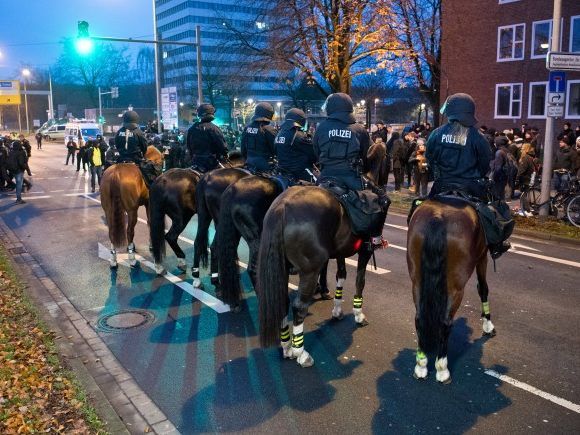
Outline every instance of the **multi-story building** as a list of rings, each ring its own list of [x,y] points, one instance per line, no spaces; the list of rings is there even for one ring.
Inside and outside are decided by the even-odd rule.
[[[202,50],[202,72],[204,97],[205,101],[212,101],[226,110],[229,103],[233,108],[233,99],[237,97],[241,102],[246,100],[279,102],[285,95],[280,89],[280,80],[275,71],[269,70],[259,71],[244,67],[255,60],[250,53],[231,44],[232,34],[226,28],[233,27],[242,31],[253,28],[260,29],[267,24],[259,21],[260,11],[249,2],[234,0],[209,0],[203,1],[181,0],[155,0],[158,37],[169,40],[195,42],[195,25],[201,25]],[[163,86],[176,86],[179,96],[182,101],[195,103],[197,92],[197,71],[195,46],[166,46],[161,49]]]
[[[501,129],[519,126],[524,123],[544,129],[547,109],[548,77],[546,58],[552,31],[553,0],[443,0],[442,27],[442,69],[441,92],[442,103],[448,95],[458,92],[466,92],[473,96],[477,104],[477,116],[481,124]],[[580,52],[580,0],[563,0],[560,45],[560,52]],[[566,99],[563,119],[555,121],[557,131],[566,119],[574,125],[580,124],[580,72],[567,71]]]

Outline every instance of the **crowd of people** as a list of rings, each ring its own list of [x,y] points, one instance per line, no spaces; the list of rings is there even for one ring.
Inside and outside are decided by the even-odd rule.
[[[22,194],[23,190],[30,190],[32,183],[24,177],[25,172],[30,178],[32,175],[29,165],[29,160],[32,154],[32,149],[30,144],[23,134],[20,134],[16,137],[6,135],[0,138],[0,190],[15,190],[16,194],[16,204],[24,204],[25,202],[22,198]]]

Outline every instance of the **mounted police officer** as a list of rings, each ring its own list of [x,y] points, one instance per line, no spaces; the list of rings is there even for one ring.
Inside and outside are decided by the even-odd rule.
[[[218,167],[218,162],[227,157],[227,145],[223,134],[219,128],[211,122],[215,117],[215,108],[210,104],[201,104],[197,110],[197,114],[199,121],[195,122],[189,129],[187,133],[187,146],[191,159],[191,165],[203,172],[209,171]]]
[[[313,165],[317,160],[313,145],[312,140],[303,130],[306,123],[306,116],[304,112],[297,108],[292,108],[286,113],[285,120],[282,124],[279,132],[275,139],[278,164],[278,169],[285,175],[295,180],[313,181],[311,175],[306,170],[312,170]]]
[[[117,132],[115,139],[115,144],[118,154],[117,163],[128,162],[135,162],[139,167],[144,177],[145,183],[149,186],[158,174],[155,168],[151,163],[144,160],[147,149],[147,141],[143,133],[139,127],[139,115],[134,111],[130,110],[123,113],[123,126]]]
[[[362,175],[369,169],[367,158],[368,151],[372,143],[369,133],[363,125],[357,123],[353,113],[354,109],[351,97],[344,93],[330,94],[325,103],[327,119],[318,126],[313,139],[314,148],[321,166],[319,184],[325,184],[330,183],[356,191],[364,190],[366,184],[378,197],[378,203],[384,213],[380,226],[376,233],[371,233],[373,247],[383,247],[387,244],[382,238],[382,227],[390,201],[383,190],[374,185],[370,180],[363,179]]]
[[[449,191],[460,191],[487,203],[489,187],[486,176],[489,171],[492,157],[489,143],[481,133],[475,127],[478,121],[475,117],[475,102],[469,94],[459,93],[449,97],[440,111],[448,117],[448,123],[434,130],[429,137],[426,147],[426,157],[434,172],[434,183],[430,192],[429,197]],[[489,247],[492,258],[497,258],[511,247],[508,241],[504,241]],[[506,205],[502,198],[497,198],[501,204]]]
[[[243,132],[241,142],[241,152],[246,162],[247,167],[252,171],[265,172],[271,171],[276,154],[276,150],[274,141],[277,133],[275,128],[269,125],[274,115],[274,110],[271,103],[263,102],[256,105],[254,115],[250,124],[246,126]]]

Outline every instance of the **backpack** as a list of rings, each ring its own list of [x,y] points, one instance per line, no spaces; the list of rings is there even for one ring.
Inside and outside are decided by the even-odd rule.
[[[513,180],[517,177],[518,169],[518,165],[516,160],[514,156],[509,152],[504,152],[505,158],[505,162],[502,168],[508,180]]]

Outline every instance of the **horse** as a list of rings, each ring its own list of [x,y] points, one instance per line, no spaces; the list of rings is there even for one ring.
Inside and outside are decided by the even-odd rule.
[[[140,169],[135,163],[118,163],[107,168],[103,175],[100,188],[101,196],[101,205],[104,211],[109,233],[109,237],[111,244],[110,268],[118,268],[116,249],[127,245],[129,257],[129,262],[132,267],[136,266],[134,238],[134,230],[138,217],[138,210],[140,206],[145,206],[149,224],[149,190],[144,180]],[[163,161],[163,155],[153,146],[149,146],[144,157],[156,165],[161,165]]]
[[[211,278],[211,284],[217,286],[219,279],[218,271],[217,250],[216,248],[218,229],[220,204],[221,196],[228,186],[242,178],[250,175],[250,173],[240,167],[227,168],[217,169],[206,174],[202,177],[197,186],[196,193],[196,198],[198,209],[198,223],[194,246],[194,257],[192,270],[193,282],[194,287],[201,287],[201,283],[199,270],[200,262],[203,267],[207,267],[208,263],[208,251],[209,229],[210,225],[213,219],[215,231],[214,237],[210,248],[211,256],[211,264],[210,268]]]
[[[150,205],[151,222],[150,231],[152,250],[155,261],[155,270],[158,275],[165,274],[165,269],[162,263],[165,252],[165,240],[177,256],[177,267],[185,272],[187,268],[185,254],[178,244],[178,238],[194,215],[198,212],[198,202],[196,196],[198,185],[204,174],[192,169],[172,168],[156,179],[151,188]],[[232,151],[226,164],[233,167],[241,165],[241,154]],[[172,222],[169,231],[165,235],[165,216],[169,216]],[[221,168],[214,171],[220,171],[225,168]]]
[[[418,340],[414,376],[418,379],[426,379],[428,372],[427,365],[428,361],[427,354],[436,354],[436,380],[441,383],[451,383],[447,357],[448,340],[454,317],[462,301],[465,286],[475,268],[478,282],[477,288],[482,303],[483,335],[495,336],[495,329],[490,316],[488,297],[489,290],[486,279],[488,249],[484,233],[477,214],[473,207],[458,199],[446,197],[425,200],[413,213],[408,226],[407,247],[407,265],[412,284],[413,299],[416,307],[415,323]]]
[[[249,258],[247,271],[253,286],[256,287],[256,267],[264,217],[275,198],[283,192],[283,186],[271,178],[260,176],[250,176],[241,179],[230,185],[223,193],[220,204],[219,221],[219,240],[217,241],[220,288],[223,302],[233,307],[238,307],[241,297],[241,290],[239,272],[237,261],[237,249],[242,236],[249,246]],[[327,270],[326,265],[321,271],[319,290],[324,300],[328,289],[326,280]],[[346,267],[344,259],[338,259],[337,279],[346,279]]]
[[[356,292],[353,301],[354,320],[359,327],[369,324],[362,310],[366,267],[374,251],[370,243],[353,233],[350,220],[345,210],[336,197],[324,188],[316,186],[294,186],[285,191],[274,200],[264,218],[258,258],[256,291],[259,305],[260,340],[262,347],[268,347],[281,342],[284,358],[296,359],[300,366],[307,367],[314,365],[314,359],[304,348],[304,324],[321,269],[330,258],[346,258],[358,253]],[[368,160],[372,168],[367,175],[375,184],[382,186],[384,182],[386,151],[384,144],[374,144],[369,151]],[[292,338],[289,330],[288,315],[290,304],[288,293],[288,268],[290,264],[299,274],[298,293],[292,305],[293,319]],[[332,312],[332,318],[342,319],[342,291],[343,279],[338,279]]]

